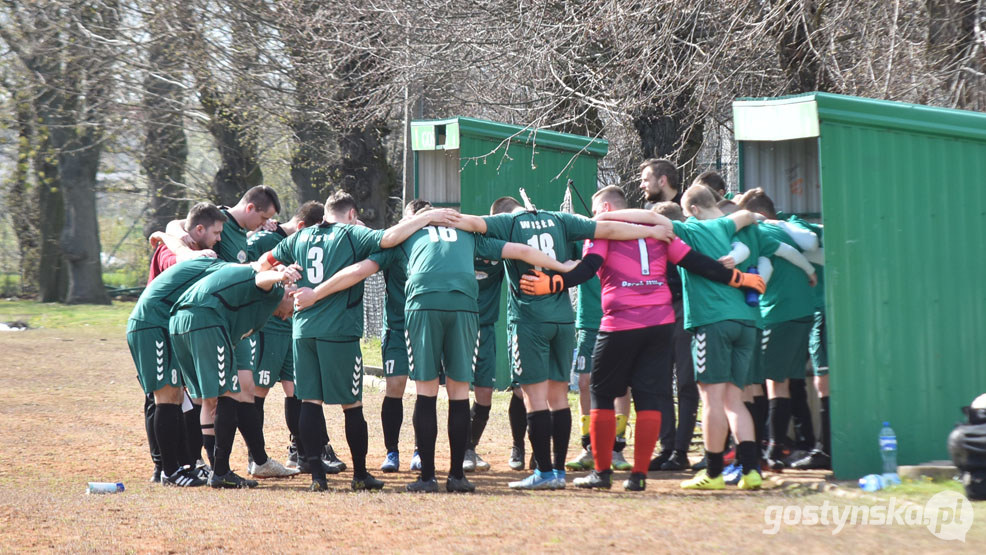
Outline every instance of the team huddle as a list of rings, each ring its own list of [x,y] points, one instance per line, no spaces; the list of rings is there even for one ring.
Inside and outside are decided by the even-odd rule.
[[[404,389],[409,378],[414,384],[413,426],[415,449],[409,468],[419,473],[407,492],[439,492],[435,463],[439,388],[446,388],[450,465],[444,486],[447,492],[475,492],[465,473],[491,468],[476,452],[492,408],[496,347],[494,333],[503,281],[507,283],[508,352],[513,392],[508,413],[513,439],[509,467],[524,470],[528,442],[532,452],[530,476],[508,484],[511,489],[565,489],[568,470],[590,470],[570,483],[581,488],[611,488],[614,470],[631,470],[622,487],[632,492],[646,489],[647,471],[691,468],[687,456],[701,397],[705,454],[697,475],[681,484],[684,489],[760,488],[762,469],[827,467],[829,448],[827,383],[819,227],[794,217],[781,222],[769,198],[757,188],[730,202],[716,190],[722,179],[708,171],[680,194],[676,167],[664,159],[641,164],[642,188],[653,209],[629,209],[623,189],[608,186],[592,195],[592,219],[564,212],[529,209],[509,196],[494,201],[489,216],[466,215],[418,200],[407,203],[402,221],[383,231],[360,225],[356,200],[340,191],[324,203],[306,202],[287,224],[271,220],[281,210],[276,192],[265,186],[253,187],[230,209],[202,202],[150,239],[156,245],[148,284],[128,321],[127,338],[145,396],[146,429],[155,469],[153,480],[180,487],[244,488],[258,484],[231,471],[230,456],[237,429],[249,450],[248,473],[255,479],[311,474],[311,491],[327,491],[327,476],[347,470],[330,445],[322,404],[341,405],[352,466],[352,490],[381,490],[385,484],[367,471],[369,431],[363,412],[363,280],[382,270],[387,287],[382,349],[386,389],[380,416],[387,453],[381,472],[399,471]],[[822,440],[800,456],[790,456],[789,427],[799,380],[803,386],[809,350],[821,403]],[[278,382],[285,392],[284,417],[292,440],[286,465],[267,456],[263,430],[265,397]],[[577,458],[567,461],[573,421],[568,396],[571,373],[579,373],[582,450]],[[622,456],[631,398],[635,414],[633,462]],[[810,442],[810,414],[795,411],[798,440]],[[578,303],[574,311],[567,289],[578,287]],[[728,440],[733,439],[732,464],[726,468]]]

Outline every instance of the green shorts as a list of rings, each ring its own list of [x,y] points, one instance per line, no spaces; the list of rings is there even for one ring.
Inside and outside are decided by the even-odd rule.
[[[185,384],[192,398],[215,398],[227,392],[236,393],[240,391],[236,369],[232,367],[233,357],[233,348],[227,331],[222,326],[211,326],[179,334],[175,334],[171,337],[174,356],[180,368]]]
[[[327,404],[348,405],[362,400],[363,364],[359,338],[324,339],[320,338],[293,338],[293,353],[295,365],[295,396],[302,400],[319,400]]]
[[[406,336],[408,347],[409,376],[413,381],[429,381],[438,378],[440,370],[444,363],[444,372],[448,379],[472,384],[479,348],[479,336],[478,315],[472,312],[429,310],[407,310],[405,314]]]
[[[496,364],[495,329],[495,325],[485,325],[479,327],[479,349],[474,372],[473,383],[473,387],[493,387],[495,383]]]
[[[821,376],[828,375],[829,371],[827,355],[827,340],[825,314],[823,311],[815,311],[813,318],[813,322],[809,338],[809,352],[811,359],[814,376]]]
[[[755,338],[753,354],[751,358],[751,363],[749,372],[747,378],[747,385],[763,384],[764,380],[763,351],[764,343],[763,329],[756,328],[755,332]]]
[[[805,375],[805,363],[808,357],[808,342],[812,324],[812,317],[806,317],[799,319],[776,323],[766,326],[763,333],[763,354],[764,376],[768,379],[775,381],[782,381],[793,378],[804,379]]]
[[[258,343],[259,345],[258,333],[253,334],[240,340],[236,345],[234,351],[235,359],[235,370],[255,370],[257,359]]]
[[[510,360],[513,379],[516,383],[523,385],[540,383],[549,380],[568,383],[571,367],[570,363],[575,343],[574,324],[565,324],[514,322],[509,324],[511,338],[510,353]]]
[[[282,381],[294,381],[294,372],[292,338],[290,334],[266,332],[262,331],[247,339],[255,338],[257,343],[256,363],[253,368],[254,382],[257,387],[270,388]]]
[[[578,374],[589,374],[592,370],[592,354],[595,346],[598,330],[594,329],[576,329],[576,343],[571,372]]]
[[[696,382],[705,384],[732,383],[741,388],[747,386],[756,338],[756,326],[751,322],[736,320],[726,320],[692,328],[693,335],[691,343]]]
[[[399,330],[385,329],[381,338],[381,349],[384,373],[386,378],[401,376],[407,376],[409,373],[408,356],[408,348],[407,339],[403,330]]]
[[[149,394],[159,390],[165,386],[181,387],[181,382],[177,364],[173,361],[172,350],[168,330],[161,327],[149,327],[128,331],[127,340],[137,371],[137,377],[145,394]]]

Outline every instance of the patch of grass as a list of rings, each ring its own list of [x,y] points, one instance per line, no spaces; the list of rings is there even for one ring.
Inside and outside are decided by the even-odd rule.
[[[364,337],[361,341],[361,349],[363,356],[364,366],[382,367],[381,341],[379,337]]]
[[[65,305],[53,303],[42,303],[34,301],[6,300],[0,302],[0,321],[26,321],[31,328],[61,329],[74,328],[90,328],[97,330],[118,333],[125,328],[128,317],[134,306],[134,302],[114,302],[110,305]]]
[[[927,499],[938,493],[945,491],[953,491],[965,495],[964,486],[957,480],[935,481],[929,479],[920,481],[910,480],[905,480],[899,485],[895,485],[873,493],[876,495],[890,497],[903,497],[915,499]]]

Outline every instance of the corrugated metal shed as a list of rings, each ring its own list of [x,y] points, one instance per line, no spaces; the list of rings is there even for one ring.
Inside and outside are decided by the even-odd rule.
[[[810,200],[799,206],[794,195],[784,195],[785,171],[797,160],[810,165],[812,144],[817,144],[817,168],[801,170],[805,176],[817,172],[821,195],[821,215],[825,226],[826,296],[830,366],[834,469],[838,478],[852,478],[881,469],[876,440],[882,421],[889,419],[898,436],[900,465],[947,458],[946,438],[965,405],[986,389],[986,248],[986,114],[821,93],[812,93],[788,98],[735,101],[734,106],[735,136],[741,143],[741,172],[747,189],[755,184],[745,180],[755,175],[778,200],[778,209],[812,211]]]
[[[587,203],[597,188],[597,163],[608,152],[608,143],[604,140],[465,117],[457,117],[443,120],[414,121],[411,125],[412,139],[415,161],[415,196],[443,205],[455,206],[465,213],[481,215],[488,214],[493,201],[502,196],[520,198],[518,190],[523,187],[535,205],[540,209],[559,210],[569,179]],[[501,315],[496,327],[497,361],[497,387],[504,389],[510,382],[506,356],[506,292],[501,296]],[[590,211],[576,197],[573,201],[576,213],[588,215]]]

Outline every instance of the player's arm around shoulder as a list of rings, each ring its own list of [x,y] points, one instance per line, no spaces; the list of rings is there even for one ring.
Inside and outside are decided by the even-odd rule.
[[[313,289],[309,287],[301,287],[291,293],[294,300],[294,311],[304,310],[325,298],[340,291],[346,290],[380,270],[380,264],[372,259],[366,259],[344,268],[325,281],[320,284]]]
[[[450,227],[454,227],[461,215],[451,209],[432,209],[423,211],[392,226],[385,231],[380,241],[380,248],[391,248],[403,242],[416,232],[426,226],[431,225]]]

